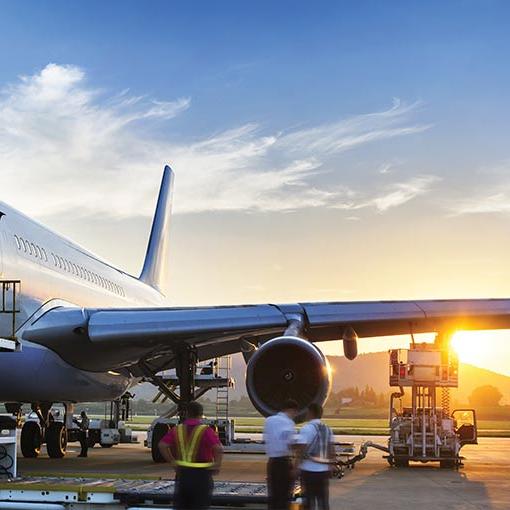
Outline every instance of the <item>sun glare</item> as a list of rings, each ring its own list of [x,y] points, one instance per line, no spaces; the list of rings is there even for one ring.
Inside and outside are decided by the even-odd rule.
[[[458,355],[461,362],[471,363],[476,365],[480,358],[480,354],[484,352],[484,339],[480,332],[470,331],[459,331],[454,334],[451,343],[452,347]]]

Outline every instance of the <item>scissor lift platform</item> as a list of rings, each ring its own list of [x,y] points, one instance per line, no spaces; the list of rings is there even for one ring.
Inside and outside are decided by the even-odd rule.
[[[158,480],[91,478],[35,477],[23,477],[12,480],[0,482],[0,502],[35,503],[43,503],[59,505],[63,508],[92,508],[114,510],[124,510],[139,504],[148,509],[162,505],[170,505],[173,499],[174,487],[174,480]],[[229,506],[231,508],[241,508],[246,505],[256,508],[265,506],[267,499],[266,485],[262,483],[248,482],[216,481],[213,494],[213,507]]]

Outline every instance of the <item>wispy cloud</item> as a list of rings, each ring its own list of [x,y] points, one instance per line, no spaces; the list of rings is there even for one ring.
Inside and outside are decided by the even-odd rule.
[[[476,180],[476,187],[464,196],[449,201],[448,208],[453,215],[504,213],[510,213],[510,160],[505,160],[481,167],[475,172]]]
[[[185,213],[218,210],[282,211],[321,206],[354,209],[371,207],[381,212],[405,203],[429,190],[436,178],[429,176],[422,176],[391,184],[382,193],[376,189],[362,193],[342,185],[327,186],[317,184],[327,158],[375,142],[422,132],[431,127],[411,120],[421,105],[394,102],[391,108],[378,112],[354,116],[332,123],[269,134],[255,124],[246,124],[199,140],[177,141],[153,134],[152,122],[172,119],[190,108],[191,100],[185,97],[170,101],[157,101],[147,97],[132,96],[127,90],[111,97],[88,84],[85,72],[79,67],[50,64],[37,74],[21,77],[16,83],[4,88],[0,96],[0,162],[3,197],[30,214],[45,215],[75,211],[85,215],[102,213],[122,217],[152,214],[154,196],[163,164],[168,161],[177,169],[175,211]]]
[[[496,193],[496,194],[485,196],[481,196],[467,200],[462,200],[453,205],[452,208],[453,213],[457,215],[470,214],[493,213],[506,213],[510,212],[510,194],[504,193]]]
[[[408,202],[416,197],[429,192],[433,184],[439,181],[439,177],[428,175],[423,175],[412,178],[405,182],[394,183],[389,190],[385,193],[372,199],[369,204],[374,206],[379,212],[383,212],[391,208],[399,206]]]
[[[390,173],[393,165],[389,163],[382,163],[384,164],[380,165],[377,171],[381,174],[386,174]]]
[[[351,198],[347,201],[337,203],[334,207],[339,209],[348,210],[357,210],[369,208],[373,208],[382,213],[392,208],[402,205],[419,196],[428,193],[434,184],[441,180],[439,177],[431,175],[420,175],[401,182],[397,182],[390,185],[370,198],[363,197],[362,193],[351,193]],[[351,217],[346,219],[353,219]]]

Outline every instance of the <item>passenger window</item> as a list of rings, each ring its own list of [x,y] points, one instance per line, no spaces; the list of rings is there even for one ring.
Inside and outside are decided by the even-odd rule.
[[[41,250],[43,257],[46,262],[48,262],[48,259],[47,254],[44,248],[41,248]]]
[[[19,239],[17,235],[14,235],[15,240],[17,247],[18,250],[21,250],[21,244]]]
[[[23,238],[20,237],[20,242],[22,246],[24,252],[26,253],[27,251],[27,247],[25,242]]]

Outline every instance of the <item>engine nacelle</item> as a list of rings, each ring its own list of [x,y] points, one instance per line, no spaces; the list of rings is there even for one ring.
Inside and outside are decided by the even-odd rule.
[[[265,416],[279,412],[283,403],[288,399],[293,399],[297,401],[300,409],[298,419],[304,419],[307,406],[313,402],[323,404],[327,399],[331,386],[331,370],[326,357],[316,346],[304,339],[292,336],[283,336],[269,340],[253,353],[247,365],[246,380],[247,391],[251,401],[258,411]]]

